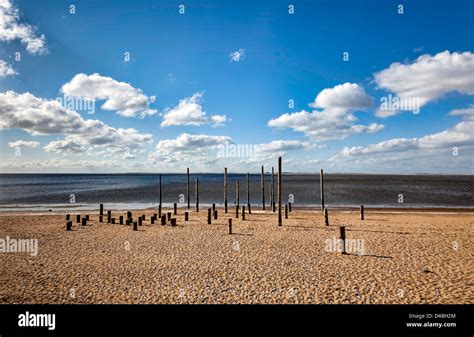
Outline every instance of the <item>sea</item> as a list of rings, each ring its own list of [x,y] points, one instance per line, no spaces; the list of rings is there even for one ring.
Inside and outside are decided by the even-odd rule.
[[[0,211],[33,211],[97,209],[100,202],[112,209],[139,209],[157,207],[159,200],[159,174],[0,174]],[[474,175],[423,175],[343,174],[324,174],[324,193],[325,205],[329,207],[354,207],[361,205],[368,207],[409,208],[474,208]],[[282,174],[282,202],[290,202],[297,207],[318,207],[320,203],[320,174]],[[219,206],[223,205],[224,174],[190,174],[190,199],[191,207],[195,206],[195,180],[199,179],[199,195],[200,207],[205,207],[213,203]],[[187,174],[162,174],[162,200],[164,208],[176,203],[181,207],[187,205]],[[231,207],[236,201],[238,182],[240,204],[247,204],[246,174],[228,174],[228,203]],[[261,174],[251,174],[249,178],[250,204],[261,205]],[[264,178],[265,202],[269,206],[270,194],[271,174],[266,174]],[[277,178],[275,174],[275,197],[277,194]]]

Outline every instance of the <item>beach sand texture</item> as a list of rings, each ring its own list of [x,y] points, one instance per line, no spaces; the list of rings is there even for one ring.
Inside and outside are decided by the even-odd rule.
[[[226,214],[219,208],[219,218],[207,225],[207,208],[197,213],[190,209],[190,221],[184,222],[184,209],[178,209],[177,227],[150,225],[151,210],[133,212],[133,218],[146,213],[144,225],[134,232],[130,226],[98,222],[98,212],[90,212],[90,226],[78,226],[73,215],[73,231],[65,231],[65,214],[0,213],[0,237],[38,239],[38,255],[34,258],[28,253],[1,253],[0,303],[325,303],[474,303],[473,252],[473,215],[465,212],[417,212],[366,210],[365,221],[359,220],[359,210],[343,211],[329,210],[330,226],[326,228],[321,210],[293,209],[288,220],[283,218],[283,227],[277,227],[277,213],[259,211],[254,205],[251,215],[246,214],[246,220],[235,219],[235,209]],[[346,239],[364,240],[364,255],[327,252],[327,239],[339,238],[339,225],[346,225]],[[233,220],[233,235],[228,235],[228,218]],[[112,211],[116,218],[124,212]]]

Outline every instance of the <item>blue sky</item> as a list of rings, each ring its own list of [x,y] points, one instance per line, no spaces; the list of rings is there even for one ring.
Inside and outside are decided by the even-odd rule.
[[[225,165],[233,171],[257,171],[260,165],[275,165],[277,156],[283,155],[286,171],[316,172],[322,167],[331,172],[473,173],[473,109],[474,79],[473,30],[474,4],[469,1],[405,1],[402,15],[397,2],[384,1],[76,1],[74,14],[70,13],[70,1],[2,0],[3,15],[13,19],[10,26],[0,27],[0,59],[3,63],[0,79],[0,107],[4,120],[0,127],[2,172],[171,172],[190,167],[196,171],[221,171]],[[74,117],[59,107],[48,107],[47,103],[65,95],[61,90],[66,85],[71,96],[95,98],[96,112],[78,111],[83,131],[67,132],[66,125],[54,125],[45,132],[43,126],[51,115],[57,124]],[[409,98],[421,105],[419,113],[394,110],[388,113],[379,112],[382,97],[392,96]],[[258,150],[256,154],[235,156],[228,150],[237,145]],[[16,27],[30,27],[28,39],[39,39],[41,46],[25,40],[25,35],[14,36]],[[91,139],[93,128],[84,121],[100,120],[102,137]],[[121,108],[129,105],[136,95],[143,101],[126,116]],[[29,116],[21,116],[11,105],[17,106],[23,104]],[[179,14],[179,4],[184,4],[185,14]],[[235,52],[242,54],[237,61],[230,55]],[[294,5],[294,14],[289,13],[289,4]],[[109,99],[111,108],[101,108]],[[225,155],[215,155],[225,146]],[[15,60],[16,52],[21,53],[21,60]],[[347,51],[348,62],[342,58]],[[134,129],[131,133],[119,130]],[[390,65],[400,63],[391,70]]]

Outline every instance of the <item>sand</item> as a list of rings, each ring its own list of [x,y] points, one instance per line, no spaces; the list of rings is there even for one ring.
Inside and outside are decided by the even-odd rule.
[[[65,231],[65,215],[61,213],[0,213],[0,237],[38,239],[38,254],[35,258],[28,253],[1,253],[0,303],[364,303],[474,303],[473,254],[473,213],[445,210],[441,212],[412,212],[381,210],[366,210],[365,221],[360,220],[358,210],[329,210],[330,226],[326,227],[320,210],[293,209],[288,220],[283,219],[283,227],[277,227],[277,214],[255,210],[243,220],[236,219],[234,211],[223,216],[223,210],[219,208],[219,219],[207,224],[207,211],[190,212],[190,221],[184,222],[184,209],[178,209],[177,227],[150,225],[151,210],[133,212],[133,217],[146,213],[144,225],[134,232],[132,226],[98,223],[98,212],[90,212],[90,226],[79,226],[74,222],[73,231]],[[346,255],[336,251],[328,251],[328,240],[339,237],[339,225],[346,225],[346,238],[363,243],[363,249]],[[233,235],[228,234],[227,218],[233,218]],[[115,217],[123,212],[113,211]]]

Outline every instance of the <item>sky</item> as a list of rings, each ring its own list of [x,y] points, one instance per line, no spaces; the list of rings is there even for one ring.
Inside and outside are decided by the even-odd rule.
[[[188,166],[193,172],[222,172],[225,166],[231,172],[259,172],[261,165],[277,167],[278,156],[283,156],[283,170],[289,172],[318,172],[321,168],[334,173],[420,173],[473,174],[474,162],[474,4],[471,0],[429,1],[291,1],[124,1],[0,0],[0,173],[59,173],[184,172]]]

